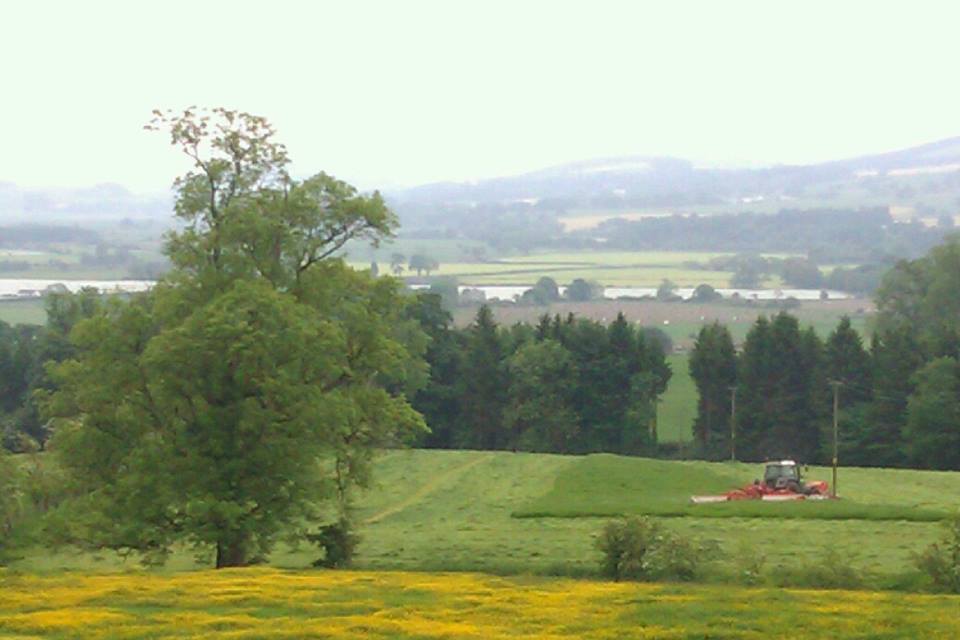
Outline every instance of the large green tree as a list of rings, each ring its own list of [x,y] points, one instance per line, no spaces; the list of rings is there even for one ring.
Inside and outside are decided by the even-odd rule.
[[[934,248],[924,257],[911,261],[901,261],[885,275],[875,296],[878,309],[878,325],[881,331],[892,331],[907,327],[917,336],[918,345],[927,357],[947,356],[960,357],[960,298],[957,294],[960,289],[960,237],[955,236],[943,244]]]
[[[412,321],[402,317],[403,302],[396,281],[350,270],[336,255],[350,239],[375,241],[390,234],[397,222],[378,194],[368,196],[323,173],[300,181],[289,177],[287,153],[264,118],[221,109],[210,112],[157,113],[150,127],[169,131],[171,142],[192,160],[194,169],[176,181],[176,211],[183,229],[169,235],[166,250],[174,269],[152,292],[127,303],[115,302],[71,332],[76,354],[53,371],[57,389],[46,402],[47,414],[56,419],[55,450],[72,477],[78,497],[71,505],[77,541],[161,557],[177,542],[215,551],[217,567],[242,565],[269,552],[279,535],[295,532],[314,516],[324,497],[338,496],[341,510],[348,508],[349,487],[368,478],[372,448],[395,441],[423,424],[402,393],[424,374],[416,359],[425,343]]]

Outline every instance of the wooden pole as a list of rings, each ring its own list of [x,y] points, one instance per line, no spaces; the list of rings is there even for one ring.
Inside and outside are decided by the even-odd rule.
[[[730,460],[735,463],[736,459],[736,397],[737,387],[732,385],[729,389],[731,393],[731,411],[730,426],[731,448]]]
[[[836,380],[830,382],[833,389],[833,446],[832,469],[832,478],[831,493],[832,497],[837,498],[838,456],[838,425],[839,389],[842,383]]]

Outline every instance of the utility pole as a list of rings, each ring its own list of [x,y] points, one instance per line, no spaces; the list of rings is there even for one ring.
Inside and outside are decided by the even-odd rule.
[[[656,445],[658,436],[658,408],[661,400],[658,398],[653,401],[653,410],[649,426],[649,436],[651,444]]]
[[[832,469],[832,478],[831,493],[833,498],[837,497],[838,450],[838,419],[839,397],[839,389],[843,382],[836,380],[831,380],[830,383],[833,389],[833,446]]]
[[[730,427],[731,449],[730,460],[735,463],[736,459],[736,400],[737,386],[731,386],[728,388],[731,393],[731,410]]]

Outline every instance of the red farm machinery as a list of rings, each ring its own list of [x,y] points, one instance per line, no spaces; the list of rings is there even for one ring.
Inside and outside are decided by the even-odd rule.
[[[793,459],[766,462],[762,481],[756,479],[752,484],[718,495],[691,496],[691,501],[695,504],[701,504],[743,500],[784,501],[828,499],[832,497],[828,491],[828,483],[824,481],[804,481],[801,468]]]

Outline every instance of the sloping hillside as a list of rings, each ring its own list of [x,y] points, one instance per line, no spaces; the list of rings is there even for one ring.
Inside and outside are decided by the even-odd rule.
[[[683,159],[639,156],[600,159],[557,166],[530,173],[467,183],[438,183],[388,193],[389,202],[401,213],[405,232],[420,233],[461,230],[468,221],[477,222],[497,217],[509,213],[536,219],[542,234],[552,229],[545,222],[552,216],[572,216],[575,221],[566,228],[592,227],[589,216],[609,217],[619,212],[631,216],[678,212],[706,214],[749,212],[771,213],[783,209],[827,209],[851,211],[861,208],[889,207],[897,219],[919,218],[933,224],[939,216],[956,216],[960,194],[960,138],[951,138],[913,148],[810,165],[781,165],[758,168],[728,168],[702,167]]]
[[[361,540],[356,566],[363,569],[476,570],[497,573],[590,575],[597,571],[598,557],[593,541],[600,528],[615,513],[644,513],[650,507],[670,503],[683,509],[690,492],[714,492],[749,482],[759,473],[759,465],[691,462],[669,462],[607,455],[567,456],[502,452],[401,450],[384,452],[375,463],[375,485],[359,496],[356,512]],[[770,570],[823,561],[829,549],[882,582],[912,569],[912,556],[941,533],[937,522],[864,518],[872,514],[852,514],[858,519],[837,519],[778,517],[704,517],[694,511],[663,519],[669,529],[718,543],[724,554],[717,570],[732,572],[745,547],[763,555]],[[840,487],[846,502],[881,507],[892,505],[900,509],[956,510],[960,493],[960,473],[843,468]],[[85,571],[115,570],[124,565],[115,556],[82,554],[72,550],[38,549],[15,566],[31,571],[74,569]],[[307,567],[319,554],[313,547],[283,547],[269,559],[272,565],[288,568]],[[200,568],[189,548],[171,558],[168,569]],[[563,517],[526,517],[548,509],[569,510]],[[810,477],[829,478],[826,469],[811,469]]]
[[[751,481],[759,473],[759,465],[691,462],[668,462],[605,455],[580,457],[514,453],[410,450],[385,453],[378,464],[377,485],[359,501],[359,516],[363,521],[359,565],[368,568],[440,569],[469,569],[514,573],[582,573],[595,571],[597,558],[592,539],[608,517],[512,517],[548,504],[567,504],[576,510],[586,504],[609,508],[593,513],[643,512],[646,505],[671,501],[683,508],[690,492],[719,491]],[[835,548],[857,566],[886,575],[910,570],[912,554],[939,535],[939,523],[901,520],[843,519],[829,520],[801,518],[705,517],[693,514],[665,519],[667,526],[682,532],[717,541],[726,552],[734,556],[742,545],[758,544],[772,567],[822,559],[828,548]],[[843,469],[840,478],[845,501],[878,507],[876,515],[883,517],[883,507],[948,511],[957,509],[960,492],[960,473],[865,469]],[[829,478],[827,469],[813,468],[810,477]],[[285,560],[295,566],[302,556]]]

